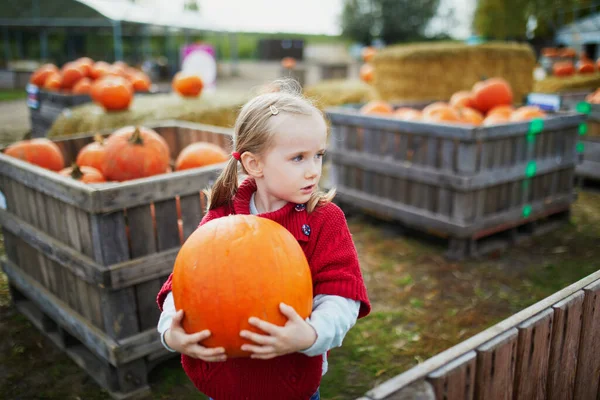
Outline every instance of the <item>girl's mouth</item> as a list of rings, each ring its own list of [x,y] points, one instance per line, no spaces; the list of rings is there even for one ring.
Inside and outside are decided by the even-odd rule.
[[[311,192],[315,186],[316,185],[308,185],[310,186],[303,187],[301,190],[301,191],[306,192]]]

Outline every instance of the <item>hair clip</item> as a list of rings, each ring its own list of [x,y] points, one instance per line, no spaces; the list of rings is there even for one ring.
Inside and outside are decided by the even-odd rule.
[[[274,105],[270,105],[269,107],[272,114],[272,115],[276,115],[280,112],[279,111]]]
[[[242,155],[238,152],[232,152],[231,154],[233,158],[237,160],[238,161],[240,160],[241,156]]]

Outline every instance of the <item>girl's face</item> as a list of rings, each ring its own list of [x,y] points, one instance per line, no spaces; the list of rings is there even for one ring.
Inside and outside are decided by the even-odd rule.
[[[299,115],[284,113],[273,117],[269,122],[274,133],[273,143],[260,159],[262,166],[262,176],[257,182],[259,189],[267,195],[262,200],[268,204],[278,206],[284,205],[279,203],[292,202],[298,204],[306,203],[316,189],[321,176],[322,168],[322,159],[325,151],[327,138],[327,127],[321,115],[315,112],[311,115]]]

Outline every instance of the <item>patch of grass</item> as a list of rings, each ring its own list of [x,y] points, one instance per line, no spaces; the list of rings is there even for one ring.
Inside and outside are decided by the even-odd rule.
[[[5,101],[9,101],[25,99],[27,96],[26,90],[22,89],[2,89],[4,90],[0,90],[0,102]]]

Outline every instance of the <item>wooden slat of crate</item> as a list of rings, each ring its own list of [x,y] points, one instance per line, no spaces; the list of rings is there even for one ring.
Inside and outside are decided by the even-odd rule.
[[[549,309],[524,322],[518,326],[519,330],[518,344],[516,358],[516,367],[514,387],[514,399],[532,400],[546,398],[546,389],[551,338],[553,319],[553,311]]]
[[[575,384],[575,399],[593,399],[598,396],[600,380],[600,342],[598,339],[598,332],[600,332],[600,281],[597,281],[584,288],[585,295],[583,305],[583,313],[579,351]]]
[[[550,400],[573,400],[575,380],[580,339],[582,310],[584,295],[584,291],[579,291],[554,305],[554,319],[551,348],[549,363],[547,391],[547,398]]]
[[[435,392],[436,399],[455,400],[472,400],[474,397],[476,364],[476,352],[471,351],[443,367],[435,371],[428,375],[428,380],[432,385]]]
[[[483,400],[508,400],[512,399],[513,393],[513,384],[515,372],[515,360],[517,348],[517,341],[518,331],[513,328],[501,334],[496,338],[489,342],[477,348],[477,359],[475,389],[475,398]]]

